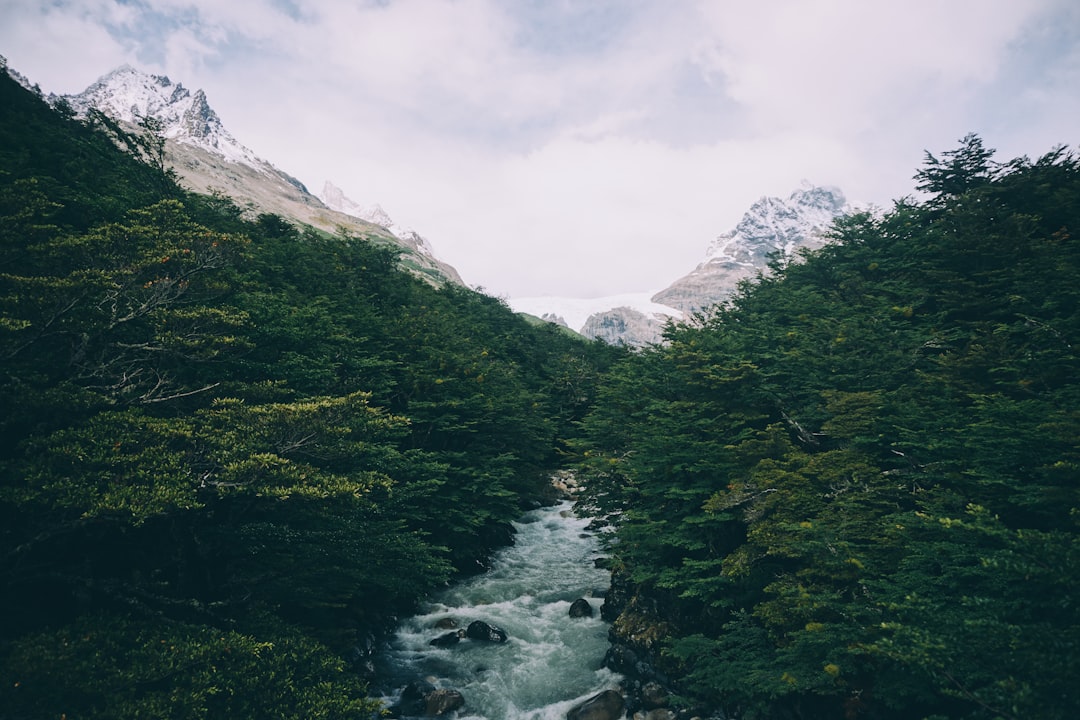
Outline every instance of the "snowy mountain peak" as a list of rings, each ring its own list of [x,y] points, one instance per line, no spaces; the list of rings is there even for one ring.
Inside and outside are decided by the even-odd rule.
[[[343,191],[331,182],[326,180],[322,191],[317,197],[329,208],[383,227],[424,255],[434,258],[434,252],[428,240],[415,231],[401,226],[394,222],[390,215],[378,204],[363,206],[346,196]]]
[[[317,196],[329,208],[392,230],[394,225],[392,218],[380,205],[376,204],[365,207],[346,196],[342,190],[330,181],[325,181],[322,192]]]
[[[161,123],[164,136],[179,143],[197,146],[222,157],[227,161],[245,164],[261,172],[267,172],[266,162],[262,161],[249,149],[239,143],[224,127],[217,113],[211,108],[203,91],[198,89],[193,94],[180,83],[174,83],[166,76],[148,74],[124,64],[102,77],[80,94],[65,98],[80,115],[93,108],[122,121],[136,125],[145,117],[152,117]]]
[[[768,254],[778,251],[787,256],[816,238],[839,215],[847,210],[847,200],[839,188],[813,185],[805,181],[802,187],[794,191],[786,200],[775,197],[762,197],[745,213],[735,229],[714,239],[707,249],[706,262],[729,262],[749,266],[760,266],[762,261]]]

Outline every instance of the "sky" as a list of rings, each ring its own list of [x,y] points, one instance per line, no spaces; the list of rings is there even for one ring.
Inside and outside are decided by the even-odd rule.
[[[732,229],[753,201],[763,196],[785,197],[805,182],[840,187],[852,202],[884,208],[915,191],[912,177],[929,151],[938,156],[975,131],[1000,161],[1080,144],[1080,3],[1070,0],[221,0],[0,0],[0,55],[45,92],[72,95],[123,63],[206,92],[208,101],[237,140],[318,193],[328,179],[359,204],[380,204],[398,224],[418,230],[470,285],[505,298],[550,295],[585,298],[662,289],[702,261],[710,239]]]

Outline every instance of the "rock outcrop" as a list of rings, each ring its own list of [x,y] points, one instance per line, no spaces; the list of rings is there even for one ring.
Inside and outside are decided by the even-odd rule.
[[[642,347],[648,344],[660,342],[664,326],[669,318],[662,318],[656,315],[651,316],[629,307],[618,307],[607,311],[591,315],[581,330],[581,334],[592,339],[599,339],[613,345],[625,345],[633,347]]]
[[[623,717],[625,710],[625,702],[621,693],[616,690],[608,689],[590,698],[583,703],[569,710],[566,716],[567,720],[617,720]]]
[[[500,628],[489,624],[483,621],[478,620],[471,623],[467,628],[465,632],[466,638],[487,642],[501,643],[507,641],[508,637],[506,631]]]
[[[571,618],[589,618],[593,617],[594,613],[592,606],[585,598],[579,598],[571,604],[568,612]]]
[[[772,259],[791,260],[800,249],[816,249],[826,243],[825,232],[835,218],[848,210],[847,201],[839,188],[818,187],[807,184],[784,199],[763,196],[747,211],[734,230],[717,237],[708,248],[705,260],[690,273],[652,297],[652,301],[676,308],[688,314],[699,312],[727,298],[737,289],[738,283],[766,272]]]

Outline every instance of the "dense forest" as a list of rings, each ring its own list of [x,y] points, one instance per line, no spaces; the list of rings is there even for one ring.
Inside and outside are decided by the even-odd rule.
[[[545,497],[551,471],[565,463],[576,427],[595,396],[601,374],[623,351],[569,336],[553,326],[528,324],[498,300],[458,286],[435,287],[400,270],[394,250],[356,237],[332,237],[272,215],[249,216],[224,197],[186,194],[160,161],[160,137],[127,131],[99,114],[79,122],[62,106],[54,110],[0,72],[0,551],[0,718],[368,718],[374,708],[360,673],[381,628],[451,577],[479,570],[492,549],[511,540],[508,522]]]
[[[919,198],[900,199],[890,210],[858,213],[837,223],[828,246],[775,266],[719,307],[667,332],[665,344],[631,356],[613,368],[585,425],[589,440],[582,448],[590,506],[614,525],[615,587],[625,588],[612,634],[674,681],[687,703],[719,708],[739,719],[834,718],[999,718],[1063,720],[1080,716],[1080,476],[1080,161],[1063,147],[1038,158],[999,163],[977,136],[967,136],[955,150],[928,157],[916,176]]]

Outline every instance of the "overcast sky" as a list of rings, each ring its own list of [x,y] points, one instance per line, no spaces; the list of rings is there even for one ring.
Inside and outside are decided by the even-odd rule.
[[[379,203],[400,223],[420,231],[469,283],[506,298],[548,294],[581,297],[660,289],[698,264],[711,238],[732,228],[752,201],[763,195],[788,196],[803,180],[840,187],[851,200],[883,206],[913,191],[912,177],[927,150],[939,154],[973,131],[1004,160],[1080,144],[1080,1],[1060,0],[0,0],[0,54],[46,92],[77,93],[122,62],[200,89],[238,140],[318,193],[329,179],[360,204]]]

